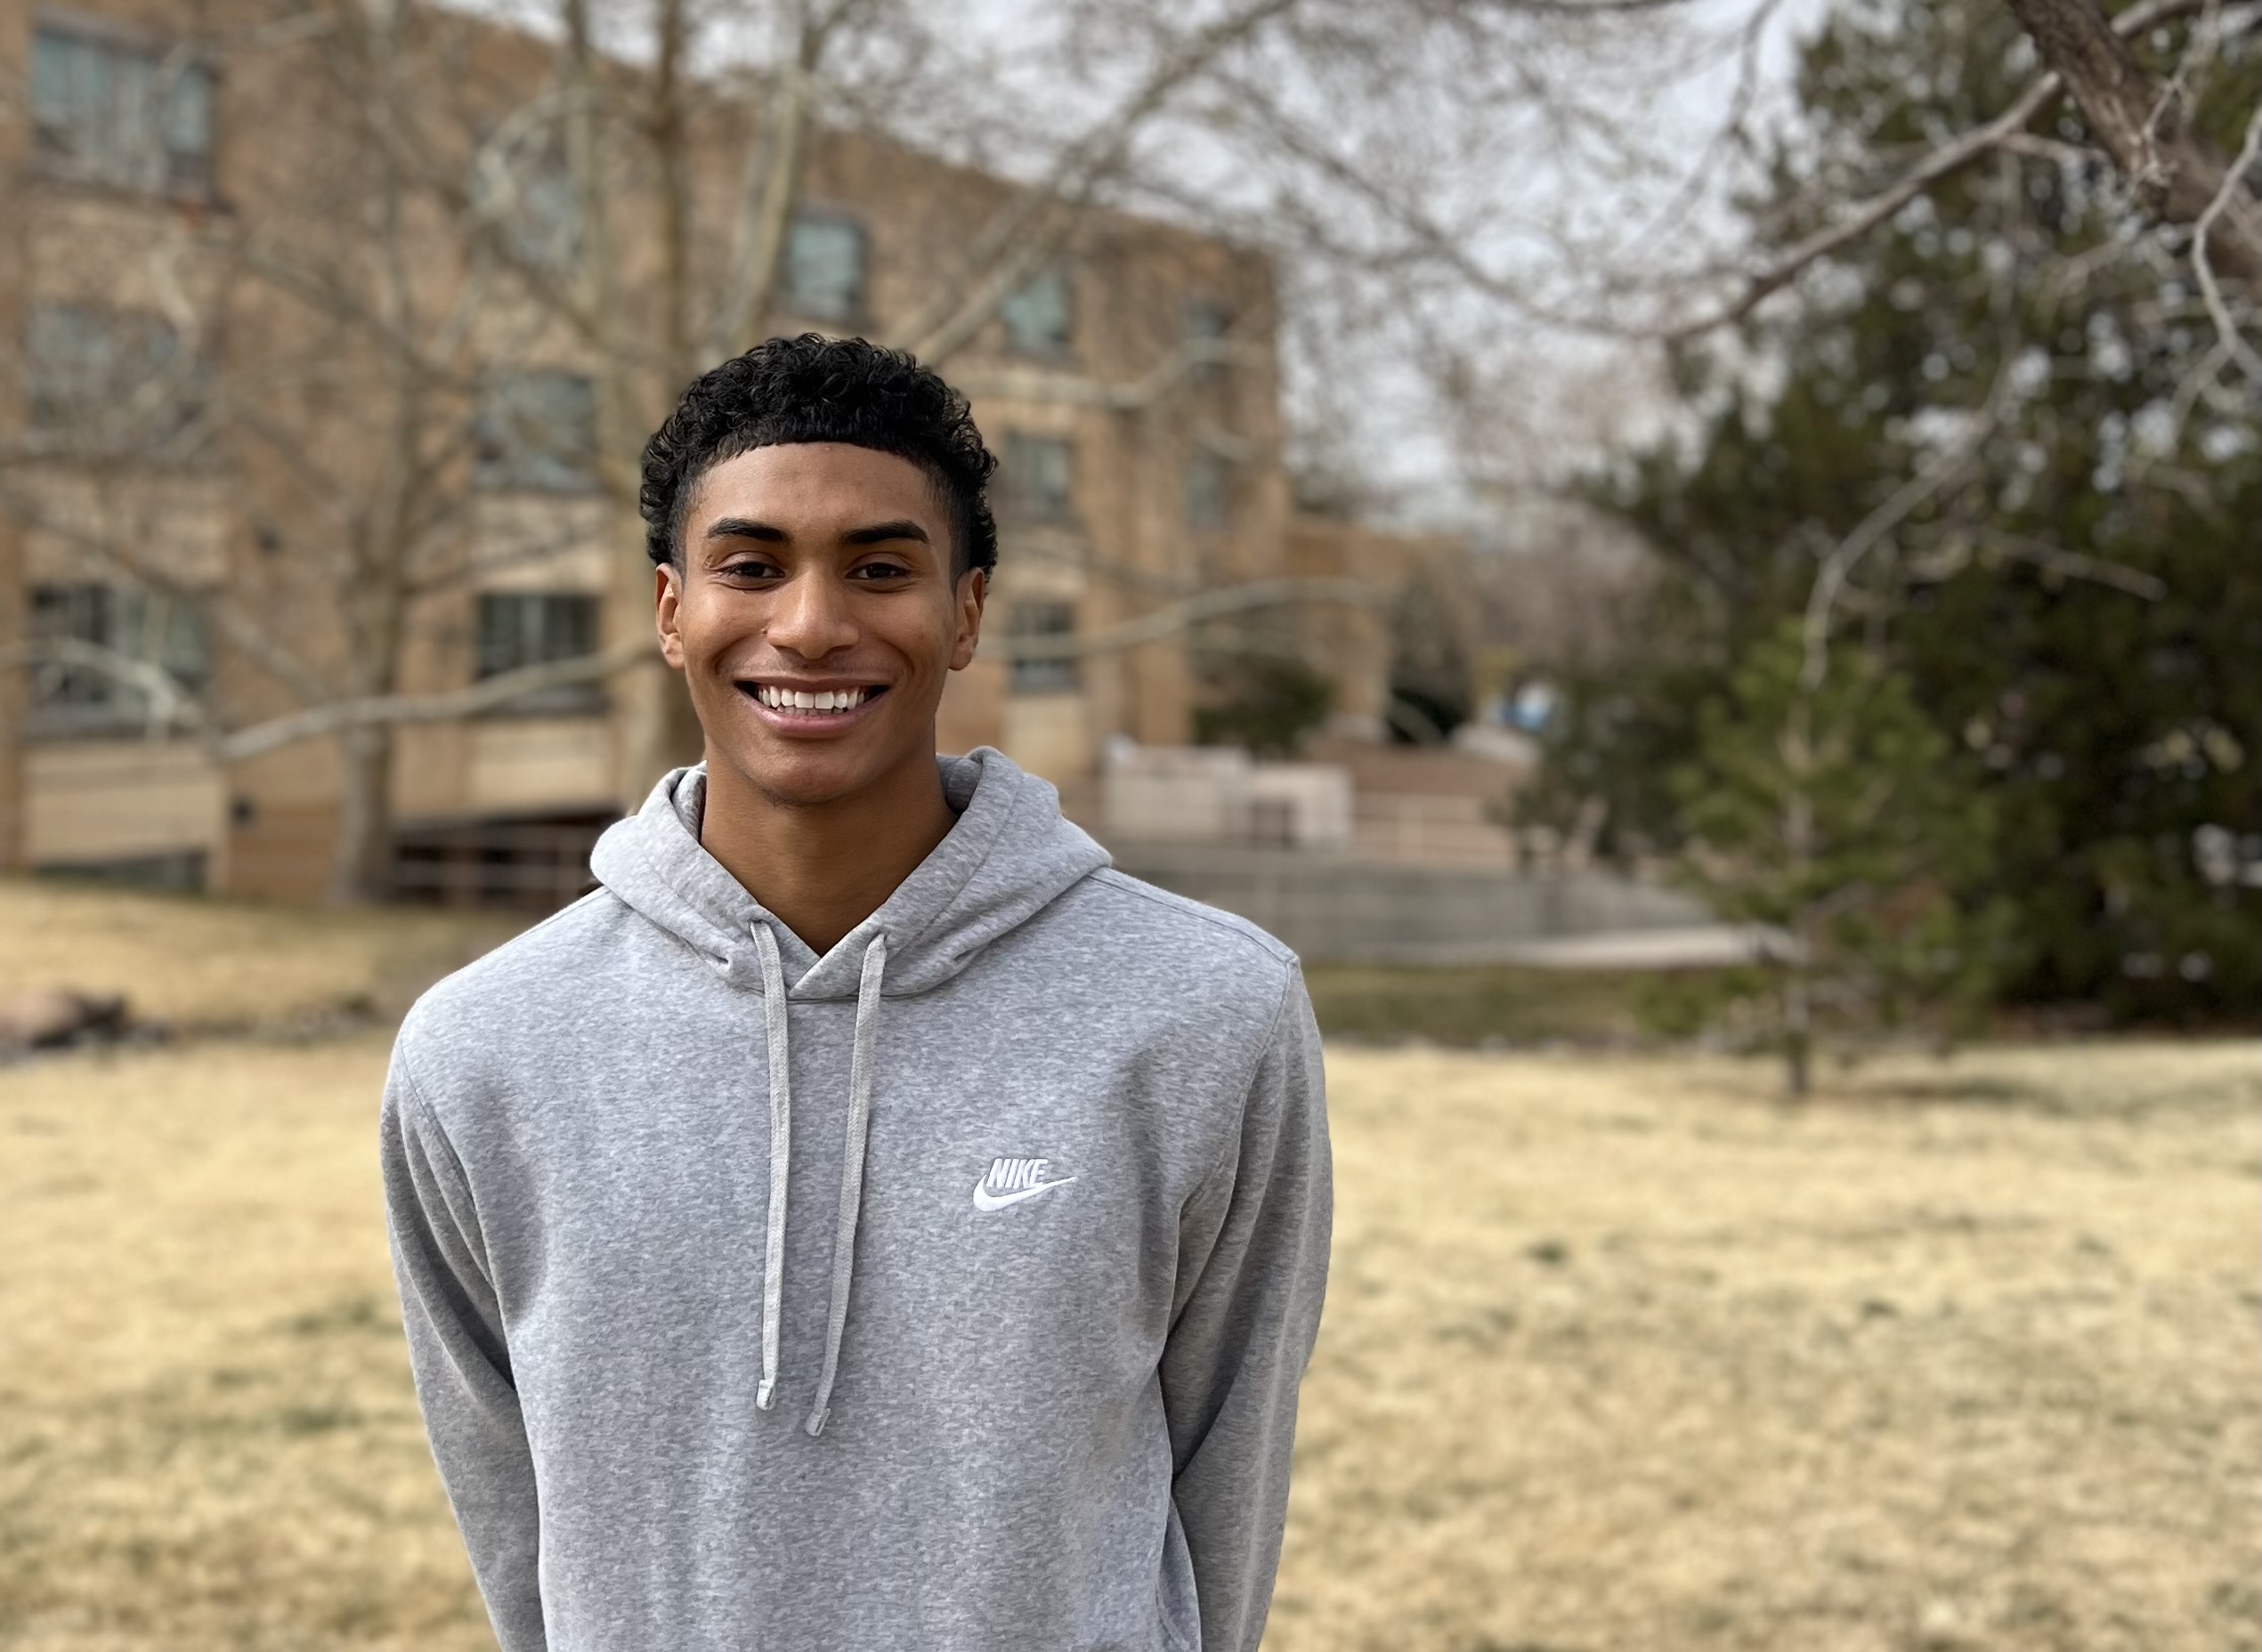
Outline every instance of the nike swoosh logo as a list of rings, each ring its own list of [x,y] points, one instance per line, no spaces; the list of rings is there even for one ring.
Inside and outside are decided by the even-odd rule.
[[[975,1208],[985,1212],[993,1211],[1033,1197],[1052,1188],[1073,1182],[1078,1178],[1073,1177],[1043,1183],[1001,1195],[990,1193],[986,1187],[987,1175],[977,1183],[973,1196]]]

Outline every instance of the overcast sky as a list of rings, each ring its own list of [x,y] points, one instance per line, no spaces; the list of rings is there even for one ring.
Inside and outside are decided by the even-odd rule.
[[[1731,244],[1735,226],[1723,202],[1736,157],[1721,141],[1730,111],[1748,97],[1750,126],[1779,117],[1798,32],[1820,20],[1830,0],[1693,0],[1585,33],[1533,24],[1528,57],[1505,61],[1485,105],[1445,93],[1469,84],[1465,63],[1426,60],[1417,33],[1366,34],[1365,48],[1321,63],[1280,49],[1277,34],[1237,61],[1256,85],[1353,165],[1388,175],[1481,267],[1573,320],[1609,320],[1592,298],[1596,275],[1690,269]],[[1555,474],[1581,452],[1655,428],[1655,399],[1642,389],[1655,353],[1607,344],[1582,326],[1541,323],[1434,267],[1405,267],[1388,286],[1344,283],[1331,265],[1284,257],[1290,412],[1319,442],[1422,515],[1465,510],[1463,459],[1434,388],[1443,356],[1461,361],[1487,407],[1488,469]],[[1026,176],[1055,151],[1059,134],[1087,132],[1148,72],[1153,10],[1058,0],[961,0],[949,8],[913,4],[905,13],[931,36],[916,52],[942,90],[897,103],[888,117],[907,137],[961,158]],[[1299,210],[1314,211],[1352,239],[1387,241],[1369,207],[1221,132],[1230,104],[1196,85],[1141,133],[1137,167],[1157,189],[1130,188],[1129,205],[1258,236]],[[771,6],[718,7],[743,19],[710,42],[709,55],[771,56]],[[1331,4],[1351,37],[1393,12],[1393,0],[1312,0],[1322,15]],[[552,9],[540,0],[473,0],[479,9],[529,20]],[[1225,0],[1188,0],[1172,15],[1217,16]],[[1403,318],[1419,312],[1431,359],[1411,360],[1419,340]],[[1566,100],[1585,118],[1566,120],[1548,98]],[[642,15],[642,0],[619,0],[624,19]]]

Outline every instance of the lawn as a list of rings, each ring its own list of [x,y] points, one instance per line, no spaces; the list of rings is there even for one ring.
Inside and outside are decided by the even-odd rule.
[[[345,911],[151,893],[63,879],[0,878],[0,996],[43,986],[126,994],[134,1016],[183,1032],[309,1030],[344,1020],[399,1014],[422,988],[525,926],[523,915],[385,909]]]
[[[319,909],[188,895],[168,896],[69,880],[0,878],[0,995],[48,985],[126,993],[134,1016],[186,1032],[301,1031],[397,1015],[423,987],[524,927],[523,915],[385,909]],[[1307,973],[1318,1018],[1329,1035],[1370,1042],[1421,1039],[1453,1046],[1627,1043],[1642,1036],[1642,1019],[1633,1011],[1637,977],[1618,971],[1553,970],[1512,966],[1412,968],[1316,964]]]
[[[2250,1043],[2011,1047],[1835,1072],[1814,1104],[1787,1109],[1771,1066],[1708,1058],[1330,1047],[1339,1222],[1327,1318],[1308,1381],[1285,1555],[1268,1647],[1294,1652],[1883,1651],[2249,1652],[2262,1646],[2255,1481],[2262,1462],[2262,1272],[2256,1249],[2262,1134]],[[217,1038],[0,1067],[0,1647],[59,1652],[118,1648],[473,1648],[491,1645],[416,1418],[381,1237],[372,1147],[384,1032],[308,1036]],[[182,903],[171,921],[238,924],[235,956],[270,974],[255,992],[166,934],[134,979],[187,1024],[226,1024],[205,1000],[306,1005],[445,955],[436,932],[302,923]]]

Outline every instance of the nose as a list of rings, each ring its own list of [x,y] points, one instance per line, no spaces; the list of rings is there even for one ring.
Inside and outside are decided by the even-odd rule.
[[[766,629],[766,641],[777,650],[812,662],[854,644],[859,636],[844,591],[829,569],[805,566],[777,591]]]

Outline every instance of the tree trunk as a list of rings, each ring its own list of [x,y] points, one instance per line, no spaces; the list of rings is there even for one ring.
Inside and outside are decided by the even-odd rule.
[[[2249,189],[2230,176],[2228,162],[2205,138],[2189,127],[2180,98],[2163,87],[2140,65],[2094,0],[2007,0],[2047,68],[2056,73],[2144,211],[2158,220],[2193,228],[2218,195],[2227,191],[2226,209],[2214,225],[2204,252],[2216,271],[2246,281],[2262,276],[2262,206]]]
[[[1785,801],[1782,851],[1798,889],[1811,889],[1813,866],[1820,851],[1812,790],[1818,744],[1813,728],[1814,694],[1819,684],[1808,684],[1802,676],[1780,749],[1789,781]],[[1784,1030],[1788,1092],[1793,1100],[1804,1100],[1809,1093],[1812,1041],[1812,975],[1815,966],[1814,927],[1811,909],[1804,897],[1794,910],[1784,990]]]
[[[624,814],[638,810],[655,782],[669,769],[701,760],[704,741],[680,676],[665,664],[653,632],[653,569],[643,549],[643,523],[633,509],[616,508],[607,513],[616,524],[604,541],[614,549],[617,584],[609,607],[627,635],[637,630],[653,637],[649,660],[621,672],[613,679],[616,797]]]
[[[334,904],[369,904],[387,899],[391,893],[392,812],[389,783],[393,747],[392,729],[383,725],[368,725],[347,729],[339,735],[340,787],[328,901]]]
[[[1787,977],[1785,997],[1785,1042],[1788,1093],[1793,1100],[1805,1100],[1811,1090],[1812,1029],[1808,983],[1804,967],[1794,963]]]
[[[1805,1101],[1811,1091],[1814,1037],[1812,1017],[1813,980],[1811,967],[1812,928],[1804,911],[1792,919],[1788,941],[1788,951],[1780,976],[1780,994],[1781,1048],[1785,1057],[1786,1096],[1794,1102]]]
[[[30,672],[20,667],[0,668],[0,872],[26,871],[25,805],[28,801],[24,732],[29,711]],[[28,587],[24,576],[21,533],[14,522],[0,515],[0,647],[18,645],[28,641]]]

